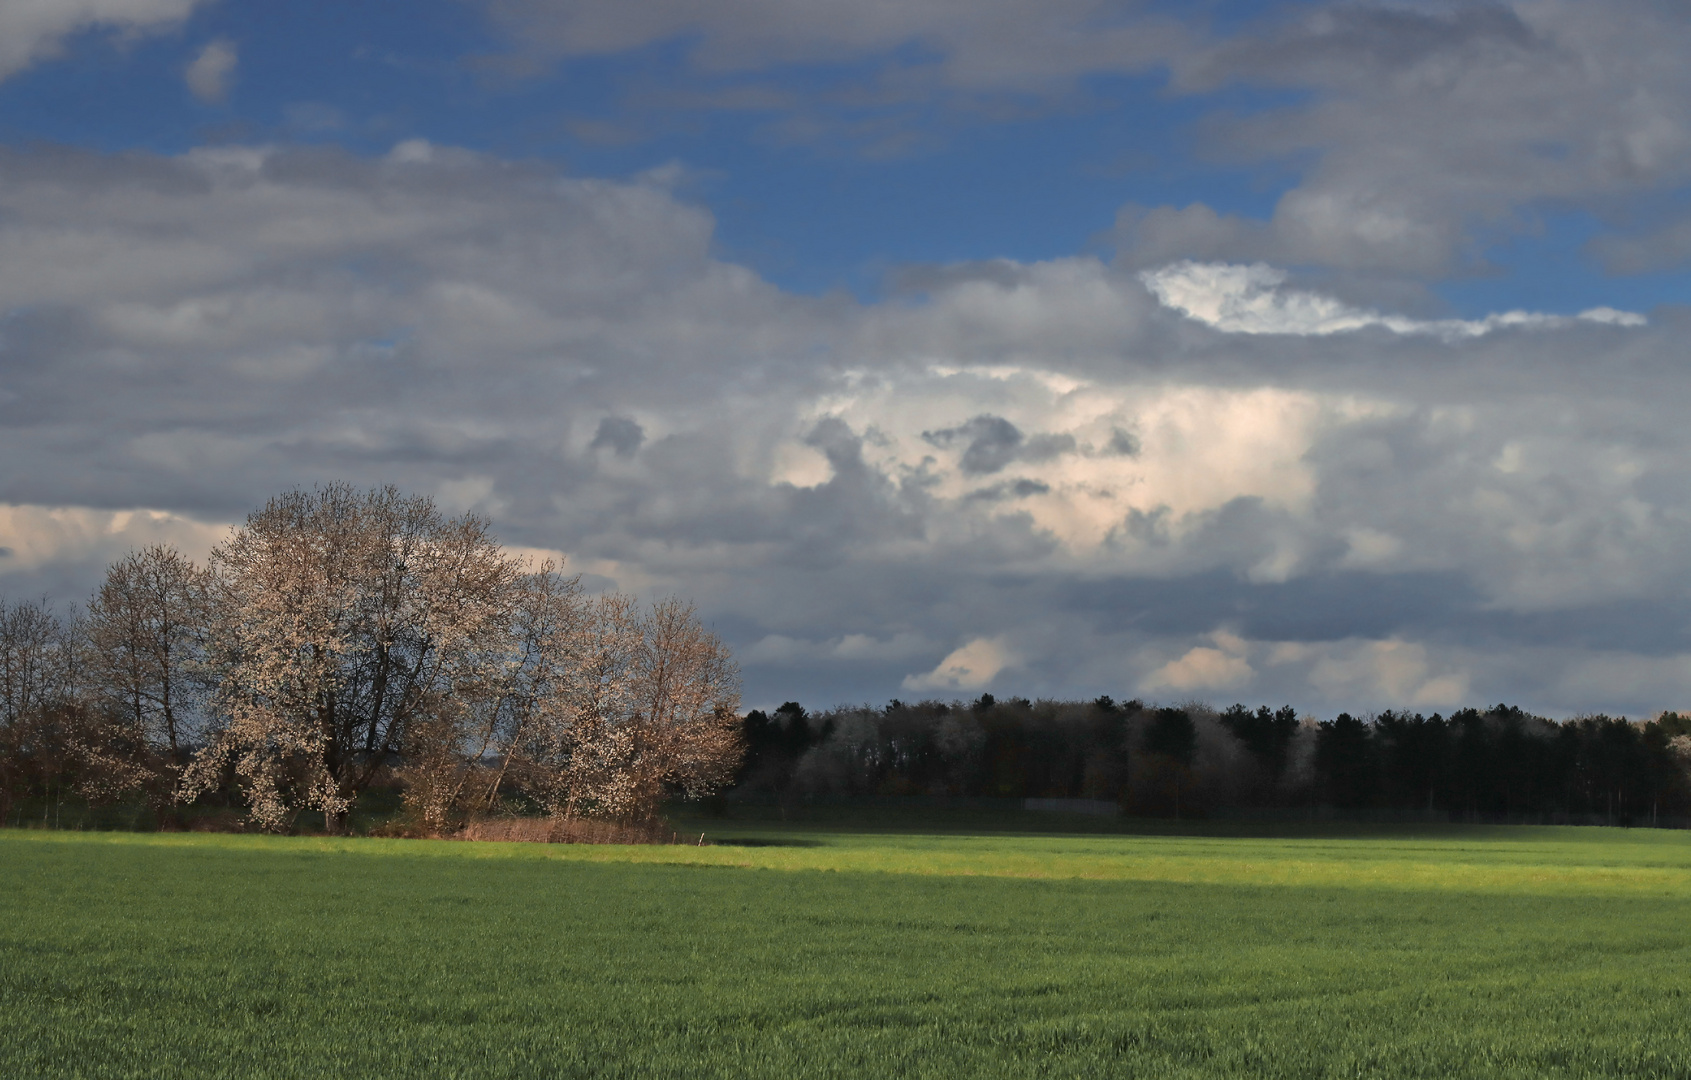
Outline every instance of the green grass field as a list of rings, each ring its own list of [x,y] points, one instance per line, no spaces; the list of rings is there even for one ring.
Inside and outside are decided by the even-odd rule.
[[[0,1077],[1115,1076],[1691,1076],[1691,834],[1591,829],[1304,830],[1300,836],[1045,834],[953,830],[926,835],[828,826],[706,823],[713,846],[621,848],[261,837],[0,832]]]

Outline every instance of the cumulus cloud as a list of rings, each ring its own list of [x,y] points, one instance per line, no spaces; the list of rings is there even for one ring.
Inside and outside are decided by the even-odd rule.
[[[1247,643],[1242,639],[1223,630],[1212,635],[1215,645],[1194,647],[1181,656],[1158,667],[1142,681],[1141,687],[1149,692],[1170,691],[1182,693],[1238,690],[1251,681],[1254,671],[1246,657]]]
[[[1328,650],[1312,667],[1308,678],[1316,688],[1335,698],[1348,696],[1361,701],[1391,701],[1414,707],[1449,707],[1463,704],[1469,693],[1469,680],[1464,672],[1435,673],[1430,669],[1426,647],[1418,643],[1390,639],[1381,641],[1359,642],[1342,649]]]
[[[84,507],[12,505],[0,504],[0,573],[34,569],[59,561],[114,560],[129,550],[157,543],[172,544],[195,558],[203,558],[228,532],[228,524],[200,522],[174,512],[145,509],[97,510]]]
[[[934,368],[898,372],[825,397],[817,406],[855,430],[875,432],[860,453],[880,474],[903,479],[932,508],[946,508],[946,530],[991,529],[995,523],[1022,522],[1063,552],[1119,566],[1157,564],[1180,549],[1166,543],[1204,525],[1205,517],[1241,499],[1277,511],[1302,508],[1313,494],[1315,477],[1300,463],[1324,428],[1367,406],[1335,396],[1262,387],[1171,386],[1150,380],[1064,376],[1037,368]],[[980,413],[938,430],[922,426],[937,416],[976,407],[986,401],[1015,418]],[[988,475],[998,481],[983,488],[978,481]]]
[[[225,39],[217,39],[207,44],[185,70],[184,77],[191,92],[204,103],[218,103],[225,99],[238,62],[238,53],[234,43]]]
[[[751,700],[851,701],[898,688],[944,694],[992,686],[1036,693],[1240,694],[1316,707],[1507,698],[1546,709],[1648,705],[1621,675],[1630,656],[1653,672],[1648,694],[1687,700],[1664,657],[1691,654],[1691,498],[1682,315],[1664,308],[1643,326],[1567,318],[1521,333],[1242,334],[1170,315],[1135,275],[1090,257],[952,267],[917,292],[876,303],[789,295],[713,252],[712,218],[655,177],[590,181],[416,140],[373,160],[322,149],[227,147],[170,157],[0,150],[0,454],[0,502],[20,508],[0,569],[7,595],[85,596],[104,561],[155,534],[198,549],[276,490],[319,481],[390,482],[493,517],[499,534],[519,549],[564,555],[593,587],[691,595],[746,660]]]
[[[0,78],[11,76],[37,62],[58,55],[66,38],[88,30],[105,31],[119,34],[153,32],[178,24],[206,0],[51,0],[47,2],[6,3],[0,6]]]
[[[82,601],[104,568],[130,551],[156,544],[171,545],[195,559],[201,559],[228,534],[228,524],[201,520],[175,512],[145,508],[101,509],[81,506],[0,504],[0,582],[36,586],[26,591],[70,601]]]
[[[1012,662],[1012,657],[1002,638],[977,638],[954,650],[929,672],[907,676],[902,683],[904,689],[918,692],[978,690],[987,686]]]
[[[1229,333],[1262,334],[1328,335],[1378,327],[1400,334],[1425,334],[1450,339],[1481,336],[1502,329],[1542,330],[1567,327],[1576,321],[1624,327],[1645,326],[1645,316],[1600,306],[1571,317],[1516,311],[1493,314],[1477,320],[1446,319],[1436,320],[1415,319],[1356,307],[1331,297],[1308,291],[1282,288],[1289,276],[1285,271],[1263,264],[1239,265],[1202,263],[1186,260],[1140,274],[1140,278],[1161,303],[1195,320]]]

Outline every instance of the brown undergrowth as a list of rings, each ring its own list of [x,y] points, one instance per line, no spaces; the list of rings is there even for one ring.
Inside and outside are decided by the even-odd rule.
[[[458,831],[444,834],[444,838],[474,841],[609,844],[676,844],[700,842],[688,840],[661,822],[629,824],[578,818],[548,817],[493,817],[468,822]]]

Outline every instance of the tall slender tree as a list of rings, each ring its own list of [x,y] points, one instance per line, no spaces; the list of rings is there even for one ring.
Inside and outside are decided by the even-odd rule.
[[[66,729],[77,694],[77,674],[80,667],[75,624],[61,619],[45,601],[7,603],[0,599],[0,824],[8,820],[16,802],[33,788],[67,779],[75,753],[70,741],[75,732]]]
[[[203,683],[203,654],[209,618],[208,575],[173,547],[155,545],[130,554],[112,565],[89,605],[86,619],[91,680],[106,711],[164,754],[172,765],[180,764],[190,741],[199,734],[197,708]]]

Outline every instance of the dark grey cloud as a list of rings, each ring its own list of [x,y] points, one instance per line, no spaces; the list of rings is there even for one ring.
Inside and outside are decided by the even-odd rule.
[[[998,472],[1015,460],[1023,444],[1022,432],[1002,417],[982,414],[957,427],[923,432],[922,437],[935,446],[948,447],[958,442],[965,446],[960,462],[963,473],[970,475],[980,475]]]
[[[1017,499],[1050,493],[1052,487],[1043,481],[1026,479],[1008,481],[972,490],[965,497],[970,500],[983,501],[1001,501],[1007,499]]]
[[[974,476],[993,474],[1017,461],[1044,462],[1075,451],[1076,443],[1074,436],[1066,434],[1043,434],[1028,438],[1013,424],[1001,417],[983,413],[956,427],[922,432],[922,439],[937,447],[964,446],[959,462],[964,474]]]
[[[945,143],[949,126],[986,123],[1086,102],[1085,77],[1149,73],[1198,37],[1190,27],[1138,0],[982,0],[962,6],[952,0],[913,0],[895,5],[792,4],[773,0],[741,0],[705,5],[679,0],[648,0],[640,5],[597,0],[479,0],[510,51],[478,61],[521,77],[579,57],[624,54],[662,46],[682,62],[645,73],[638,88],[622,96],[617,120],[577,119],[572,126],[585,137],[614,142],[694,119],[703,110],[739,112],[758,127],[761,138],[788,144],[807,144],[882,158],[921,152]],[[784,77],[802,69],[801,82]]]
[[[1112,431],[1109,441],[1106,445],[1109,452],[1129,457],[1136,456],[1142,448],[1139,438],[1130,432],[1116,427]]]
[[[631,419],[619,417],[605,417],[600,423],[593,439],[589,445],[589,449],[605,449],[622,458],[631,458],[637,453],[645,439],[645,432],[639,424]]]
[[[777,0],[733,0],[704,7],[684,0],[651,0],[638,6],[598,0],[483,0],[494,21],[512,32],[514,46],[529,53],[564,57],[620,53],[662,42],[685,42],[694,65],[715,72],[749,71],[794,64],[832,64],[921,48],[949,82],[965,86],[1037,86],[1055,80],[1068,81],[1088,72],[1133,71],[1155,62],[1190,36],[1176,21],[1151,13],[1144,4],[1117,0],[979,0],[964,7],[948,0],[918,0],[892,5],[795,5]]]
[[[1272,14],[1247,32],[1192,55],[1180,66],[1178,85],[1185,90],[1209,90],[1236,83],[1300,86],[1387,80],[1420,72],[1429,64],[1446,64],[1459,69],[1478,64],[1518,63],[1555,50],[1553,41],[1505,3],[1409,6],[1376,4],[1312,5]]]
[[[1113,267],[1085,258],[913,268],[895,276],[896,302],[825,310],[765,291],[733,314],[750,333],[751,357],[640,321],[712,276],[733,277],[696,247],[652,308],[601,294],[602,320],[568,346],[580,399],[649,427],[640,460],[583,461],[577,442],[506,429],[469,435],[445,423],[441,454],[538,456],[557,490],[552,513],[533,476],[482,464],[516,529],[664,581],[687,580],[747,645],[754,682],[776,699],[819,687],[893,687],[982,638],[1005,663],[998,684],[1028,692],[1210,693],[1356,706],[1510,698],[1552,710],[1657,708],[1691,695],[1685,580],[1691,580],[1691,441],[1683,434],[1685,310],[1658,309],[1645,329],[1591,323],[1482,328],[1469,336],[1399,331],[1383,321],[1329,336],[1224,333],[1156,304],[1131,272],[1184,258],[1295,265],[1288,289],[1424,321],[1439,312],[1431,281],[1483,270],[1483,245],[1575,209],[1600,224],[1589,251],[1619,273],[1678,266],[1691,250],[1673,206],[1691,176],[1691,21],[1679,5],[1628,0],[1613,4],[1295,5],[1220,39],[1168,28],[1129,6],[1002,0],[985,16],[927,2],[871,12],[763,3],[619,5],[506,0],[490,9],[546,56],[580,56],[679,41],[711,90],[788,65],[850,63],[849,86],[761,102],[796,136],[842,130],[820,99],[844,89],[886,110],[1031,90],[1049,106],[1088,72],[1169,68],[1171,90],[1198,98],[1239,87],[1284,90],[1280,108],[1209,115],[1198,134],[1214,159],[1291,181],[1268,217],[1229,216],[1204,205],[1124,208]],[[424,331],[406,340],[444,363],[455,347]],[[652,359],[676,341],[683,356],[651,386]],[[612,280],[645,287],[644,253]],[[394,245],[401,262],[434,242],[419,234]],[[709,228],[672,200],[672,228]]]

